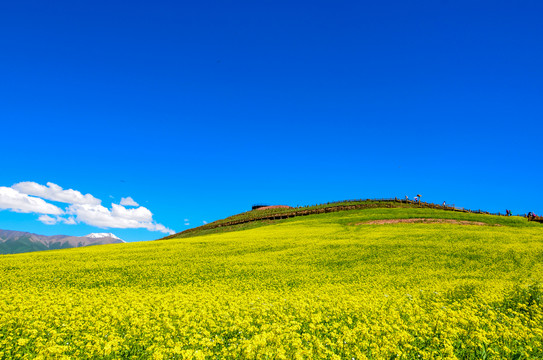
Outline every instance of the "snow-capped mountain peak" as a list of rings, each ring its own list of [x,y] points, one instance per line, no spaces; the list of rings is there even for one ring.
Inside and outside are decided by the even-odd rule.
[[[121,239],[112,233],[92,233],[87,235],[84,237],[93,238],[107,238],[107,237],[116,239],[121,240]]]

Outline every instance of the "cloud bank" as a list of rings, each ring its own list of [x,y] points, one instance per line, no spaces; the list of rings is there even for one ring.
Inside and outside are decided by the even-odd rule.
[[[39,216],[38,220],[47,225],[54,225],[60,223],[68,224],[69,225],[73,225],[77,224],[76,220],[72,217],[64,218],[59,216],[55,217],[53,217],[46,215],[42,215],[40,216]]]
[[[59,215],[64,213],[62,209],[39,198],[30,196],[20,192],[12,188],[4,187],[0,187],[0,209],[4,210],[5,209],[21,213],[35,213],[42,214]]]
[[[144,228],[151,231],[159,231],[164,233],[173,234],[173,230],[167,228],[163,225],[154,222],[152,213],[146,208],[142,206],[132,209],[128,209],[121,205],[113,204],[111,210],[101,205],[75,204],[70,206],[66,210],[67,214],[74,215],[76,222],[82,222],[91,225],[103,228]]]
[[[53,183],[49,182],[45,186],[32,182],[19,182],[11,187],[23,194],[32,195],[48,200],[65,203],[74,204],[90,204],[97,205],[101,204],[101,201],[90,194],[83,195],[81,192],[71,189],[64,190],[63,188]]]
[[[122,198],[120,204],[112,203],[110,209],[101,205],[102,201],[88,193],[84,195],[80,192],[72,189],[64,189],[56,184],[49,182],[44,186],[34,182],[21,182],[10,187],[0,187],[0,210],[6,209],[11,211],[23,213],[34,213],[41,214],[37,219],[45,224],[52,225],[60,223],[69,224],[76,224],[81,223],[102,228],[142,228],[151,231],[157,231],[173,235],[174,231],[154,221],[151,211],[135,202],[131,197]],[[43,199],[69,204],[64,210]],[[124,206],[132,206],[136,208],[128,208]]]
[[[127,206],[138,206],[140,205],[136,202],[130,197],[125,197],[127,198],[121,198],[120,205]]]

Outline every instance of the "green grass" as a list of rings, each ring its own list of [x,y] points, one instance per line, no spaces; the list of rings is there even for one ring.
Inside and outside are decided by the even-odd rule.
[[[438,209],[420,208],[415,205],[410,204],[367,201],[359,202],[336,203],[331,206],[342,206],[366,204],[377,206],[373,208],[328,213],[325,218],[320,214],[304,216],[305,220],[313,218],[318,222],[335,221],[344,224],[348,222],[377,220],[381,219],[426,218],[461,220],[483,222],[493,225],[501,225],[519,227],[532,227],[543,226],[539,223],[529,221],[525,218],[517,216],[508,217]],[[169,236],[163,239],[182,238],[250,229],[287,221],[297,221],[298,217],[281,220],[253,220],[259,217],[282,214],[329,207],[329,204],[293,209],[273,209],[262,211],[255,210],[233,216],[184,232]],[[217,227],[220,223],[222,225],[230,221],[238,220],[246,220],[251,222],[233,225]],[[353,220],[349,220],[352,216]]]
[[[246,227],[244,226],[238,227],[244,224],[227,225],[232,222],[259,222],[259,219],[271,216],[279,216],[285,214],[290,214],[294,213],[299,214],[306,212],[316,211],[320,209],[331,208],[338,208],[342,206],[350,206],[352,205],[365,206],[369,208],[394,207],[416,207],[416,205],[398,203],[387,201],[365,200],[351,200],[298,207],[289,209],[287,208],[278,208],[263,210],[253,210],[241,213],[200,226],[195,229],[190,229],[183,232],[165,237],[159,240],[167,239],[187,237],[203,234],[231,231],[230,227],[234,226],[238,229]],[[213,231],[207,231],[218,228],[223,226],[223,230]],[[260,224],[270,224],[267,219]],[[248,226],[252,228],[255,226]]]

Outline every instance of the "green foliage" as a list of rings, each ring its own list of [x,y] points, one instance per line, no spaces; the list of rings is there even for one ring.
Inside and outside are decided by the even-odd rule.
[[[12,254],[25,252],[40,251],[50,249],[46,245],[39,243],[32,242],[29,236],[17,239],[17,241],[10,241],[0,242],[0,256],[3,254]]]
[[[334,210],[326,215],[328,219],[342,219],[351,217],[351,215],[364,221],[384,219],[398,219],[421,218],[446,219],[481,222],[496,226],[533,227],[543,226],[536,222],[530,222],[527,218],[517,216],[509,217],[461,211],[456,211],[450,208],[444,209],[437,205],[431,204],[418,204],[389,201],[349,201],[289,209],[281,208],[262,210],[255,210],[239,214],[170,236],[165,237],[164,239],[182,238],[254,228],[284,221],[291,221],[302,216],[317,216],[317,222],[324,221],[321,214],[312,214],[325,209]],[[351,206],[361,207],[360,209],[337,211],[335,210]],[[299,214],[292,218],[282,220],[281,215]]]

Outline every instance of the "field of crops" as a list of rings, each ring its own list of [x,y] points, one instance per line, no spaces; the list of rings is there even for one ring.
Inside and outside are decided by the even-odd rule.
[[[412,208],[358,210],[293,218],[269,225],[240,231],[155,242],[121,244],[24,254],[0,256],[0,359],[61,359],[65,358],[154,359],[543,359],[543,267],[543,225],[515,217],[510,218]],[[366,225],[368,219],[445,218],[482,222],[489,225],[459,225],[447,223]]]

